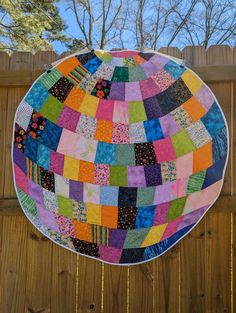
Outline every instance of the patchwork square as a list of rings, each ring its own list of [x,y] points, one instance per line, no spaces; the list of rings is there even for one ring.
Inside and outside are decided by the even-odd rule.
[[[121,123],[128,124],[129,120],[128,103],[127,101],[114,101],[114,107],[113,122],[117,123]]]
[[[96,114],[96,118],[99,119],[105,120],[112,121],[113,117],[114,105],[114,101],[110,100],[106,100],[100,99],[97,110]]]
[[[111,228],[117,228],[118,224],[118,208],[115,206],[102,206],[101,210],[102,214],[101,219],[101,224],[104,226]]]
[[[37,164],[45,169],[49,170],[50,166],[50,149],[47,147],[43,145],[39,144],[38,146],[37,153]]]
[[[85,160],[90,162],[94,162],[96,153],[97,146],[98,142],[94,140],[85,138],[86,137],[80,136],[76,143],[76,147],[75,156],[77,159]]]
[[[79,201],[83,201],[83,183],[75,180],[70,180],[69,183],[69,197],[72,199]]]
[[[124,244],[125,239],[127,234],[127,230],[119,229],[110,229],[109,236],[109,245],[113,247],[122,248]]]
[[[195,147],[187,132],[183,129],[181,129],[181,130],[172,136],[171,139],[175,152],[176,156],[178,157],[193,151],[195,150]]]
[[[79,181],[90,183],[94,183],[94,173],[95,167],[94,163],[89,162],[82,160],[80,160],[79,169],[79,173],[78,177]]]
[[[55,192],[54,174],[54,173],[44,169],[41,166],[40,168],[40,181],[41,185],[43,188],[52,192]]]
[[[181,77],[192,94],[194,94],[200,89],[203,84],[201,80],[191,71],[190,70],[186,70],[182,75]]]
[[[142,96],[139,83],[138,81],[133,81],[135,82],[130,82],[125,84],[125,99],[129,101],[137,100],[136,101],[142,100]],[[134,95],[133,90],[137,90],[136,91]]]
[[[146,182],[147,186],[154,186],[161,185],[162,183],[161,168],[160,164],[156,164],[154,165],[150,165],[144,166],[145,175],[146,179]]]
[[[196,147],[199,148],[207,143],[211,141],[211,137],[208,132],[203,123],[200,120],[195,123],[194,123],[187,128],[186,129],[187,133],[188,131],[189,136]]]
[[[105,186],[101,186],[100,203],[100,204],[104,205],[113,206],[117,206],[118,204],[118,197],[119,187]]]
[[[63,109],[61,112],[59,117],[57,121],[57,125],[63,128],[65,128],[73,132],[75,132],[80,117],[80,113],[73,110],[66,106],[65,105]]]
[[[69,179],[76,180],[78,180],[79,173],[79,169],[80,165],[79,160],[69,156],[65,155],[64,162],[63,176]]]
[[[210,142],[197,149],[193,152],[193,173],[196,173],[208,168],[209,167],[211,166],[213,162],[212,151],[212,142]]]
[[[63,129],[60,139],[57,149],[57,152],[67,156],[74,157],[76,156],[76,149],[79,138],[78,134],[77,134],[65,129]]]
[[[190,116],[184,109],[182,105],[181,105],[170,113],[171,117],[175,120],[178,125],[183,128],[186,128],[192,125],[193,121]]]
[[[195,192],[200,191],[204,182],[205,177],[206,173],[206,171],[202,171],[197,173],[196,173],[190,176],[188,181],[187,190],[187,194],[191,194]]]
[[[91,94],[99,98],[104,99],[108,98],[110,92],[110,88],[111,82],[102,78],[99,78],[96,85],[95,86],[92,91]]]
[[[36,112],[34,112],[31,116],[28,127],[27,126],[27,131],[31,137],[35,139],[39,139],[41,136],[43,132],[47,122],[47,118],[46,120],[40,113]]]
[[[60,114],[63,108],[63,104],[58,100],[52,96],[50,95],[49,95],[42,106],[40,110],[40,114],[44,117],[55,123],[59,117]]]
[[[146,142],[146,136],[145,129],[143,123],[133,123],[129,125],[129,129],[130,143],[139,143]]]
[[[118,144],[128,144],[130,143],[129,132],[129,125],[120,123],[115,123],[114,126],[113,131],[112,142]]]
[[[166,183],[177,180],[176,179],[176,166],[175,161],[168,161],[161,163],[161,170],[162,182],[165,183]]]
[[[73,88],[73,84],[65,77],[61,77],[49,90],[50,93],[61,102],[65,102],[64,101],[71,90]]]
[[[168,212],[167,221],[171,221],[175,219],[181,215],[183,211],[186,201],[186,197],[182,197],[174,200],[170,203],[169,211]]]
[[[144,105],[142,101],[130,101],[129,104],[129,123],[141,122],[147,119],[146,113],[145,112]]]
[[[96,57],[93,57],[84,64],[82,65],[92,74],[94,74],[102,63],[102,60]]]
[[[75,238],[71,237],[71,240],[73,244],[76,251],[82,254],[97,258],[100,257],[99,250],[99,248],[97,244],[88,242],[84,240],[82,240]]]
[[[164,70],[170,74],[173,78],[173,79],[177,80],[183,73],[185,71],[184,67],[182,67],[178,64],[171,60],[167,62],[164,66]]]
[[[98,142],[96,155],[95,159],[95,163],[108,164],[114,164],[115,162],[115,145],[113,144],[102,142]]]
[[[26,96],[25,100],[35,111],[39,111],[47,98],[48,98],[49,93],[47,89],[44,87],[40,81],[36,81],[38,82],[35,82]]]
[[[172,90],[170,89],[172,88],[168,88],[168,89],[156,95],[162,115],[162,116],[167,114],[174,110],[175,109],[179,106],[176,100]]]
[[[190,92],[188,88],[184,82],[180,77],[169,89],[170,89],[175,99],[177,106],[177,107],[184,103],[185,102],[192,97],[192,93]]]
[[[176,157],[174,149],[170,137],[166,137],[168,138],[158,140],[153,142],[153,144],[157,160],[159,163],[162,162],[174,160]]]
[[[150,228],[148,234],[146,236],[145,240],[142,242],[141,247],[144,247],[153,245],[161,241],[161,239],[167,226],[167,224],[164,224],[160,225],[154,226]]]
[[[115,186],[124,186],[124,187],[128,185],[127,178],[127,168],[124,166],[111,166],[110,169],[110,185]]]
[[[79,107],[79,111],[82,113],[91,117],[95,117],[96,115],[97,107],[98,109],[99,98],[96,97],[86,93],[84,96],[82,101]]]
[[[133,187],[120,187],[119,189],[118,202],[118,206],[121,207],[134,207],[136,206],[137,192],[137,188]]]
[[[94,183],[98,185],[109,185],[110,183],[110,169],[109,165],[103,164],[95,164],[94,177]]]
[[[92,241],[92,234],[91,225],[75,220],[77,221],[73,221],[73,224],[75,232],[75,237],[78,239],[90,242]]]
[[[116,66],[113,73],[112,81],[117,82],[128,82],[129,80],[129,74],[128,67],[126,67]]]
[[[81,114],[79,121],[76,127],[76,132],[89,139],[93,139],[95,134],[96,128],[96,120],[93,118],[83,114]]]
[[[211,136],[212,137],[217,136],[217,135],[221,130],[224,126],[224,120],[221,111],[215,101],[207,113],[201,119],[208,132]]]
[[[118,210],[118,228],[121,229],[125,230],[130,229],[134,229],[135,227],[135,223],[138,210],[138,208],[134,207],[119,207]]]
[[[64,101],[64,104],[69,107],[75,111],[79,111],[79,108],[82,102],[85,95],[85,92],[76,86],[74,86],[69,93]]]
[[[87,215],[87,222],[91,224],[101,225],[101,205],[91,203],[87,203],[86,205]]]
[[[149,98],[143,100],[146,114],[148,120],[152,119],[156,119],[162,116],[162,112],[158,102],[158,100],[156,96],[153,96]]]
[[[128,230],[126,238],[124,245],[124,249],[135,248],[139,248],[142,244],[147,235],[149,228],[141,228],[143,229]]]
[[[16,112],[16,122],[20,127],[26,131],[29,123],[30,123],[31,116],[33,112],[33,108],[24,100],[22,100]]]
[[[134,145],[130,144],[118,144],[116,145],[116,149],[115,156],[116,154],[115,163],[117,165],[135,165],[135,158]]]
[[[127,169],[128,175],[128,186],[131,187],[145,187],[146,185],[146,181],[145,177],[144,168],[143,166],[128,166],[128,171]]]
[[[152,227],[156,206],[149,206],[147,207],[142,207],[138,208],[138,212],[136,217],[135,228],[145,228]]]
[[[204,108],[197,99],[193,96],[183,104],[183,107],[184,109],[189,115],[193,121],[194,122],[198,121],[201,117],[205,115],[206,111]]]
[[[152,205],[154,203],[155,187],[149,187],[145,188],[138,188],[137,197],[137,204],[136,202],[137,207],[144,206]]]
[[[155,153],[153,143],[149,142],[147,143],[140,143],[134,144],[135,158],[136,165],[143,165],[156,164],[157,162]]]
[[[98,120],[97,122],[95,136],[94,134],[94,139],[101,141],[107,142],[111,142],[112,141],[113,127],[113,123],[109,121],[103,120]]]

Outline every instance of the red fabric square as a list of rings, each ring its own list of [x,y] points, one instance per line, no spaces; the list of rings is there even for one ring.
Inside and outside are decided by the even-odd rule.
[[[172,160],[176,159],[176,157],[174,149],[170,138],[169,137],[164,139],[154,141],[153,143],[155,152],[158,162],[163,162]]]

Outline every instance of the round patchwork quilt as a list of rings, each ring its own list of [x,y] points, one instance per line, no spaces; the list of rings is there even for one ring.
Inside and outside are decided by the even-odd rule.
[[[151,260],[163,254],[194,228],[218,197],[221,190],[228,157],[228,129],[224,115],[214,95],[202,80],[191,70],[172,58],[159,53],[128,50],[117,51],[89,50],[75,53],[59,61],[49,70],[44,72],[32,85],[18,107],[15,115],[12,148],[12,157],[15,187],[19,201],[24,212],[33,225],[47,237],[61,246],[77,253],[108,263],[123,265],[137,264]]]

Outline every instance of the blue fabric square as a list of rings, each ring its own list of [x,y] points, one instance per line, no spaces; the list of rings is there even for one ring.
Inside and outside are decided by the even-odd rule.
[[[158,139],[160,139],[164,138],[164,137],[161,126],[158,118],[154,120],[144,121],[144,125],[146,136],[148,142],[152,142]]]
[[[207,169],[204,182],[202,186],[202,189],[204,189],[222,179],[226,160],[226,156],[220,160]]]
[[[32,106],[35,110],[35,111],[39,111],[41,108],[49,93],[47,89],[39,82],[41,81],[37,81],[32,87],[28,93],[28,94],[25,99],[26,102]]]
[[[148,207],[142,207],[138,208],[138,212],[136,218],[135,224],[135,228],[145,228],[152,227],[153,223],[154,214],[155,212],[156,206],[150,206]]]
[[[62,131],[62,128],[47,120],[46,125],[40,139],[40,142],[48,147],[53,150],[56,151],[61,135]]]
[[[209,110],[201,119],[208,131],[212,137],[216,136],[225,125],[223,117],[221,111],[215,101]]]
[[[93,57],[95,58],[90,59],[87,63],[83,65],[91,74],[94,74],[100,65],[101,65],[102,61],[102,60],[97,57]]]
[[[225,127],[221,129],[217,135],[218,136],[213,137],[212,141],[213,157],[213,163],[215,163],[226,155],[227,155],[227,149],[228,151],[227,142],[227,132],[226,127]]]
[[[176,80],[181,76],[186,69],[185,68],[180,66],[180,65],[176,63],[171,60],[164,65],[164,70],[167,72]]]
[[[95,163],[102,164],[115,164],[115,145],[113,144],[108,143],[104,142],[98,142],[96,155],[95,159]]]
[[[38,161],[37,160],[37,156],[38,144],[37,140],[33,139],[28,133],[27,136],[25,146],[24,155],[34,162]]]
[[[119,187],[103,186],[101,186],[100,193],[100,204],[104,205],[117,206],[118,204],[118,195]]]
[[[37,158],[37,164],[45,169],[49,170],[50,162],[50,149],[44,145],[40,144],[38,145]]]

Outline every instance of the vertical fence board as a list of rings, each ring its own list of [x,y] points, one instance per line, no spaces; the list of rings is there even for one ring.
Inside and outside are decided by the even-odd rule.
[[[26,265],[27,251],[26,235],[27,223],[25,217],[13,216],[3,216],[2,231],[2,236],[1,243],[2,241],[1,262],[1,281],[0,312],[5,313],[27,312],[28,313],[25,309],[25,293],[27,270],[28,270]]]
[[[51,301],[51,309],[50,313],[63,313],[67,312],[72,313],[76,313],[76,290],[77,268],[77,255],[74,253],[57,245],[58,244],[52,244],[52,275],[51,280],[52,280],[50,297]]]
[[[104,264],[104,298],[103,302],[104,306],[103,311],[105,313],[125,313],[127,309],[127,275],[128,267],[119,267],[107,264]]]
[[[77,308],[78,312],[94,312],[98,313],[101,312],[102,286],[102,263],[93,259],[85,257],[80,255],[78,258],[78,287]]]

